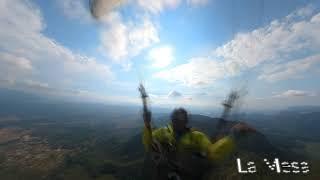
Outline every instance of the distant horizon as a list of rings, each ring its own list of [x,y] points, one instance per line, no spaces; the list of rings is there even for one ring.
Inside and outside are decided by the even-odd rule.
[[[81,100],[75,101],[68,99],[66,100],[62,98],[54,98],[42,97],[37,94],[29,93],[22,91],[17,90],[13,91],[8,90],[11,94],[11,95],[15,94],[14,97],[5,97],[8,99],[4,99],[3,94],[4,89],[0,87],[0,99],[5,100],[0,103],[0,105],[4,103],[7,105],[13,104],[17,104],[21,105],[26,104],[34,105],[59,104],[68,106],[69,105],[77,105],[94,108],[99,107],[124,108],[129,108],[133,111],[135,111],[140,114],[142,109],[142,104],[128,103],[130,104],[122,103],[113,103],[85,101]],[[168,107],[164,106],[157,106],[150,103],[150,107],[153,113],[170,113],[175,108],[183,107],[192,114],[207,115],[205,116],[215,117],[219,116],[222,112],[223,108],[222,103],[213,108],[209,108],[207,107],[203,108],[199,107],[191,107],[187,105],[183,106],[172,106]],[[288,111],[308,109],[318,109],[320,112],[320,106],[316,105],[297,105],[295,106],[291,106],[279,108],[269,109],[246,109],[241,107],[236,107],[237,114],[243,114],[250,113],[248,114],[261,113],[270,114],[277,113],[283,111]]]

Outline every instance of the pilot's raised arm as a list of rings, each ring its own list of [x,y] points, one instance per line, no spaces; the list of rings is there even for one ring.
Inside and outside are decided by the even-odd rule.
[[[146,150],[149,151],[151,147],[152,143],[152,135],[151,118],[151,112],[148,107],[147,104],[148,104],[147,101],[148,95],[143,85],[144,84],[140,84],[138,89],[140,93],[143,105],[143,115],[144,125],[142,139],[144,145]]]

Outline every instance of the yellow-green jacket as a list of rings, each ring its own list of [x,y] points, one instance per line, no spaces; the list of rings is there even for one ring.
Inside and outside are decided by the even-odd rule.
[[[230,136],[226,136],[216,142],[212,143],[207,136],[203,133],[195,130],[191,130],[184,134],[179,138],[178,142],[176,142],[175,135],[172,126],[168,124],[168,126],[161,128],[153,130],[149,130],[148,128],[144,127],[143,134],[143,143],[145,147],[146,151],[150,151],[152,143],[155,140],[161,143],[165,143],[170,144],[176,146],[177,153],[189,151],[200,153],[206,157],[213,163],[217,163],[222,161],[233,152],[235,148],[235,144],[234,139]]]

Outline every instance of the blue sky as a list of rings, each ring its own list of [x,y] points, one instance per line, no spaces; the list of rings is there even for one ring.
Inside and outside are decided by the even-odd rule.
[[[320,67],[320,1],[307,1],[297,0],[277,1],[273,0],[267,1],[248,0],[244,1],[208,0],[133,0],[121,1],[121,5],[114,6],[119,0],[106,1],[104,10],[99,19],[94,19],[90,14],[87,0],[61,0],[51,1],[5,0],[0,3],[1,23],[0,38],[0,84],[1,88],[17,89],[43,95],[70,100],[128,104],[140,104],[137,88],[139,81],[144,82],[150,94],[152,105],[169,107],[180,106],[199,108],[213,108],[218,106],[231,89],[246,89],[248,92],[243,100],[244,108],[255,109],[268,109],[299,105],[320,105],[320,85],[319,81]]]

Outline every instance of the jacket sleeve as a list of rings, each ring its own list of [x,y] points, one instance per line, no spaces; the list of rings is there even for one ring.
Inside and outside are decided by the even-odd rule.
[[[207,155],[208,159],[214,163],[220,162],[224,160],[229,156],[235,151],[235,142],[233,137],[229,136],[226,136],[214,143],[209,144],[208,148],[207,149]]]
[[[152,140],[152,130],[145,127],[143,128],[142,141],[144,145],[144,147],[146,151],[150,151],[151,150]]]
[[[235,143],[234,139],[230,136],[226,136],[214,143],[212,143],[206,135],[200,132],[195,132],[195,136],[197,140],[197,145],[201,153],[207,154],[206,155],[206,157],[213,163],[218,163],[222,161],[228,157],[235,149]]]

